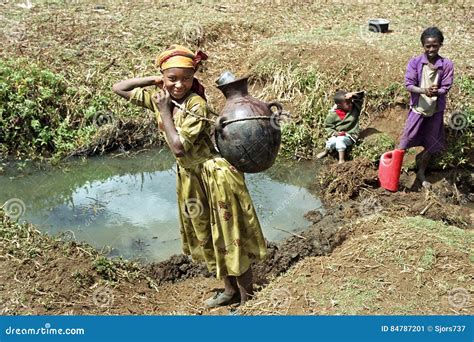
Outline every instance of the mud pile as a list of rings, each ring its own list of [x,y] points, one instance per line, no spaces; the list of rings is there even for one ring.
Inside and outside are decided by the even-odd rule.
[[[278,243],[267,242],[267,257],[253,266],[254,279],[256,284],[261,285],[268,283],[271,278],[285,272],[292,266],[304,258],[312,256],[327,255],[344,240],[344,235],[339,233],[340,228],[344,223],[346,218],[358,213],[353,204],[346,204],[328,210],[324,216],[317,211],[310,211],[305,215],[311,225],[307,230],[299,234],[295,234]],[[175,255],[165,261],[151,264],[145,267],[146,272],[157,284],[172,283],[199,276],[210,277],[215,275],[208,271],[204,264],[195,263],[186,255]]]
[[[292,236],[279,243],[270,243],[268,247],[268,255],[264,260],[256,264],[253,269],[255,284],[260,285],[267,284],[271,278],[275,277],[285,272],[298,262],[308,257],[326,255],[330,253],[333,249],[344,241],[346,235],[339,233],[344,221],[344,218],[351,210],[344,206],[329,209],[325,216],[316,215],[314,211],[309,212],[305,217],[311,220],[312,224],[310,228],[298,235]]]
[[[340,202],[356,198],[363,188],[371,188],[376,187],[378,183],[377,176],[377,172],[374,164],[370,161],[366,159],[357,159],[340,164],[336,164],[329,166],[327,170],[322,172],[320,176],[321,195],[326,200],[332,203],[336,202]]]
[[[174,255],[163,262],[155,263],[146,266],[146,273],[150,275],[158,284],[169,282],[173,283],[179,281],[199,276],[210,277],[215,275],[207,270],[206,265],[201,263],[194,263],[191,258],[185,255]]]

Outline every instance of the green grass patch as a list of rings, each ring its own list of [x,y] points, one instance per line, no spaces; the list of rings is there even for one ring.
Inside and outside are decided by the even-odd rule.
[[[322,297],[317,293],[313,293],[313,297],[320,306],[326,307],[331,305],[335,307],[338,313],[352,315],[359,314],[365,309],[374,312],[378,307],[377,302],[377,298],[379,294],[377,290],[369,280],[361,278],[351,277],[343,282],[340,287],[333,289]]]
[[[428,270],[431,269],[436,262],[436,253],[434,249],[430,247],[427,247],[425,250],[423,255],[420,261],[420,265],[424,270]]]
[[[472,254],[473,252],[472,247],[474,244],[474,235],[471,230],[466,230],[453,226],[447,225],[439,221],[435,221],[418,216],[402,218],[398,222],[403,226],[412,230],[416,230],[423,234],[428,234],[432,237],[462,252]]]
[[[365,158],[371,161],[375,162],[379,161],[382,154],[395,148],[395,141],[388,134],[382,133],[371,135],[357,143],[352,150],[352,158]]]

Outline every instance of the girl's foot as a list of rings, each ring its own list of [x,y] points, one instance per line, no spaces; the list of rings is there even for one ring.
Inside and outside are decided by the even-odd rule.
[[[338,162],[339,164],[343,164],[345,161],[345,150],[340,150],[342,151],[338,151]]]
[[[425,176],[424,172],[417,171],[416,176],[422,185],[422,186],[426,188],[430,188],[431,187],[431,183],[427,181],[426,177]]]
[[[326,150],[322,152],[320,152],[319,155],[318,153],[316,157],[318,158],[316,159],[320,159],[326,157],[328,155],[328,151]]]
[[[431,183],[427,181],[423,181],[422,183],[422,187],[428,189],[430,189],[432,185]]]
[[[238,300],[238,295],[237,293],[231,294],[225,294],[225,292],[219,292],[221,293],[217,293],[212,297],[204,301],[204,305],[205,304],[207,308],[214,308],[216,307],[230,304]]]

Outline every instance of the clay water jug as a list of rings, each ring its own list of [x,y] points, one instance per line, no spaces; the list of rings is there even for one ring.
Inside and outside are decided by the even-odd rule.
[[[217,148],[222,156],[241,172],[254,173],[264,171],[273,165],[278,153],[281,141],[281,133],[279,121],[282,113],[282,105],[276,102],[266,103],[248,95],[248,77],[237,79],[229,72],[224,72],[217,81],[218,87],[222,92],[227,100],[216,122],[215,140]]]
[[[400,175],[405,150],[396,149],[385,153],[381,156],[380,161],[378,173],[379,180],[381,187],[394,192],[398,191]]]

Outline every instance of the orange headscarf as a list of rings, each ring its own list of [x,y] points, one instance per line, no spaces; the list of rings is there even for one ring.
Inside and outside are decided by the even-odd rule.
[[[156,60],[156,64],[160,69],[162,71],[172,68],[190,68],[196,70],[199,65],[203,60],[207,60],[208,56],[202,51],[197,51],[195,54],[190,50],[183,46],[177,45],[171,45],[170,47],[159,55]],[[192,90],[206,100],[205,89],[199,82],[195,77],[193,80]]]
[[[168,49],[163,52],[157,57],[156,62],[157,65],[162,71],[167,69],[176,67],[179,68],[190,68],[195,70],[202,60],[207,60],[208,56],[201,51],[197,51],[195,54],[190,50],[183,46],[177,45],[171,45]]]

